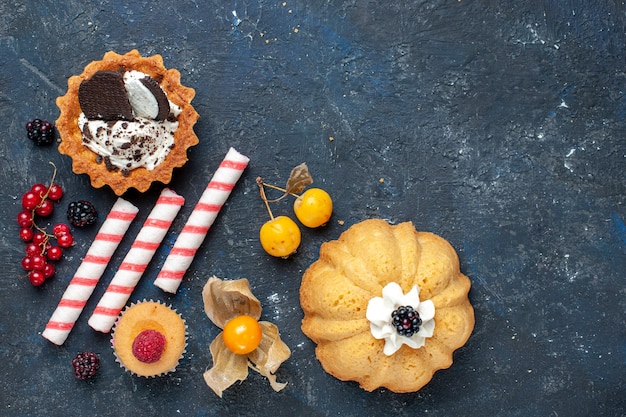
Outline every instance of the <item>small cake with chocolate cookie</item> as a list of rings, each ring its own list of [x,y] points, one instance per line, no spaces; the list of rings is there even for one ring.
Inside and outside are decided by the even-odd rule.
[[[138,51],[134,50],[124,55],[107,52],[101,61],[95,61],[87,65],[81,75],[69,77],[67,93],[56,100],[61,113],[55,124],[60,135],[59,151],[72,158],[72,170],[78,174],[88,174],[94,187],[99,188],[107,184],[119,196],[132,187],[143,193],[156,181],[166,184],[170,182],[173,169],[183,166],[187,161],[187,149],[199,142],[192,128],[199,116],[191,104],[195,92],[192,88],[181,86],[179,70],[165,68],[161,56],[142,57]]]

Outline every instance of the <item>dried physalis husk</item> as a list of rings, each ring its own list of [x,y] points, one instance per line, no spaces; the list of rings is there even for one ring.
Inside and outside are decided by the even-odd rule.
[[[205,312],[214,324],[223,329],[226,322],[234,317],[242,314],[246,314],[251,316],[258,320],[260,318],[262,309],[259,300],[252,294],[249,283],[247,279],[231,280],[225,281],[217,277],[212,276],[205,285],[202,292],[204,303]]]
[[[286,185],[286,193],[291,194],[296,194],[301,192],[307,186],[313,183],[313,179],[309,172],[308,168],[305,162],[292,169],[291,173]]]
[[[222,392],[236,382],[246,380],[249,367],[266,377],[275,391],[281,391],[287,384],[277,382],[275,374],[281,364],[290,357],[291,353],[287,345],[281,340],[277,326],[267,321],[260,321],[262,336],[259,346],[251,353],[243,355],[232,352],[225,344],[221,332],[213,341],[210,346],[210,351],[213,361],[213,366],[203,374],[206,383],[218,396],[222,397]],[[202,294],[206,313],[217,327],[223,328],[225,323],[230,319],[241,314],[247,314],[254,317],[258,320],[261,314],[261,307],[257,298],[252,294],[249,283],[246,279],[226,281],[216,277],[211,277],[203,289]]]
[[[289,358],[291,353],[289,347],[280,339],[279,330],[275,324],[265,321],[259,321],[262,329],[262,338],[259,347],[254,351],[249,354],[249,366],[268,379],[272,388],[276,391],[282,390],[287,384],[277,382],[275,374],[282,362]]]
[[[248,375],[248,359],[246,355],[241,355],[235,354],[226,347],[220,334],[212,342],[210,346],[210,351],[213,362],[213,367],[204,372],[203,376],[206,384],[210,388],[221,398],[224,391],[236,382],[245,380]]]

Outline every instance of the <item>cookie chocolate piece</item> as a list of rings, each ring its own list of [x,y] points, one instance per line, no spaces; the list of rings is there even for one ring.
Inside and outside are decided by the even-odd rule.
[[[166,119],[170,113],[170,109],[169,102],[167,97],[157,82],[153,78],[149,76],[141,79],[142,84],[150,91],[155,98],[158,104],[158,113],[154,120],[162,121]]]
[[[98,119],[107,121],[124,120],[134,120],[132,109],[130,105],[122,76],[119,72],[103,70],[97,72],[90,78],[81,82],[78,93],[78,98],[81,109],[88,119]]]

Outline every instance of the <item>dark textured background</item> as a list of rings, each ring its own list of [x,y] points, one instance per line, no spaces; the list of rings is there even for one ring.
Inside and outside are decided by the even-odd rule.
[[[321,1],[317,0],[205,1],[101,1],[4,0],[0,5],[0,173],[1,249],[5,261],[0,277],[2,379],[0,415],[12,416],[129,415],[206,416],[229,415],[316,416],[330,415],[457,416],[622,416],[626,414],[626,298],[624,274],[626,270],[626,52],[626,5],[620,0],[541,0]],[[50,221],[61,221],[68,201],[90,198],[105,214],[116,199],[109,189],[94,190],[86,177],[71,174],[70,160],[51,148],[37,148],[26,140],[24,124],[35,117],[53,120],[59,115],[54,98],[65,93],[67,78],[110,49],[122,54],[136,47],[143,55],[162,53],[166,66],[180,69],[183,83],[196,89],[195,106],[201,117],[195,129],[202,142],[189,152],[190,163],[176,171],[171,186],[188,201],[131,299],[153,298],[173,304],[189,324],[189,350],[176,373],[160,379],[138,379],[123,372],[114,361],[107,337],[92,330],[86,321],[161,189],[155,186],[144,197],[132,191],[125,196],[142,210],[64,346],[54,346],[40,335],[98,228],[76,231],[77,244],[58,265],[57,277],[38,289],[26,282],[19,264],[23,251],[15,219],[22,194],[35,182],[48,182],[53,161],[66,194]],[[325,374],[314,356],[314,346],[300,331],[299,283],[302,272],[316,259],[321,242],[335,238],[350,225],[370,217],[413,222],[418,229],[433,231],[448,239],[459,253],[462,270],[471,277],[477,327],[467,345],[456,352],[453,367],[439,372],[419,393],[399,395],[383,390],[369,393]],[[227,391],[221,400],[205,385],[201,375],[210,364],[209,344],[219,331],[204,314],[200,292],[209,275],[233,279],[246,276],[264,307],[263,318],[276,323],[294,354],[279,370],[279,380],[289,382],[285,390],[276,394],[257,373]],[[336,202],[333,220],[324,230],[304,231],[300,253],[288,261],[272,259],[262,251],[256,235],[266,215],[254,181],[259,174],[275,184],[284,181],[292,167],[306,160],[318,185],[328,190]],[[176,296],[165,295],[151,284],[181,226],[230,145],[249,156],[252,162],[210,232]],[[100,374],[89,384],[73,378],[70,360],[80,350],[95,350],[103,360]],[[274,212],[290,213],[290,204],[280,203]]]

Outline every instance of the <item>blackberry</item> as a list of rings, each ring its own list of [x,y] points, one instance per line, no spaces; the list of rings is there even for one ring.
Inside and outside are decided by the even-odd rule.
[[[410,337],[417,333],[422,323],[422,321],[417,311],[416,312],[412,306],[401,306],[392,312],[392,323],[399,334],[406,337]]]
[[[92,203],[88,201],[84,200],[81,200],[72,202],[68,205],[67,214],[67,218],[74,226],[79,227],[83,227],[92,224],[96,221],[98,215],[97,211]]]
[[[83,380],[86,380],[93,377],[97,372],[99,368],[99,360],[98,356],[94,353],[85,351],[77,354],[75,358],[72,360],[72,364],[76,378]]]
[[[26,128],[29,139],[39,146],[45,145],[49,145],[53,143],[55,135],[54,130],[54,125],[47,121],[39,119],[35,119],[26,123]]]

